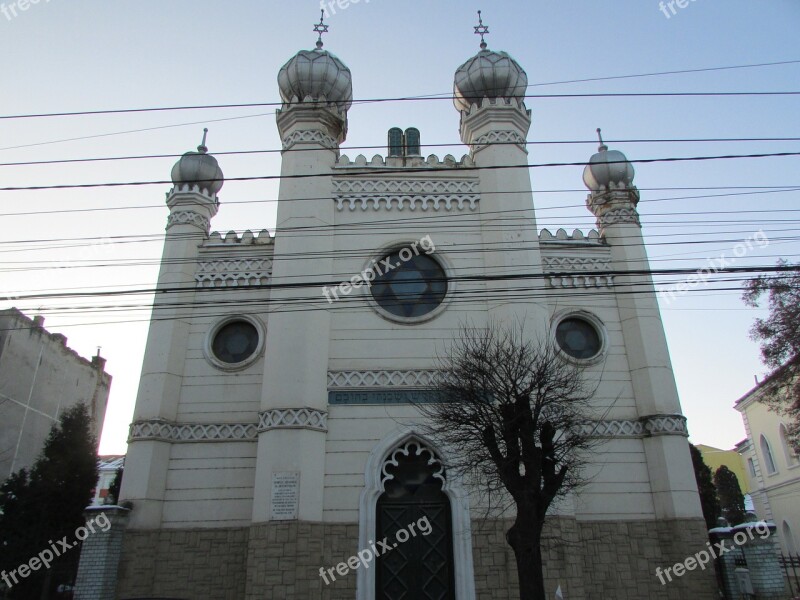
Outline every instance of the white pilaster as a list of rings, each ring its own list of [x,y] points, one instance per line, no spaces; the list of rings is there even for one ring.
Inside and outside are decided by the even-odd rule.
[[[307,409],[320,418],[327,413],[327,378],[329,351],[327,340],[330,328],[329,310],[335,310],[323,296],[322,286],[331,281],[333,269],[333,235],[303,234],[313,227],[331,227],[334,223],[334,204],[331,197],[333,167],[338,155],[338,144],[345,138],[346,114],[330,104],[309,102],[287,105],[277,114],[278,127],[284,144],[272,280],[273,285],[310,282],[306,287],[272,288],[266,346],[262,407],[262,411],[282,411],[286,409]],[[253,522],[264,522],[271,518],[272,473],[291,472],[300,474],[298,519],[321,522],[323,501],[326,427],[287,427],[279,423],[274,427],[260,430],[259,436]],[[292,301],[299,297],[311,299],[305,302]]]
[[[612,186],[608,189],[592,192],[587,199],[587,206],[596,216],[600,232],[610,247],[612,270],[621,274],[615,276],[616,297],[637,409],[641,418],[663,415],[681,415],[681,409],[664,330],[658,305],[636,206],[639,200],[639,191],[634,187]],[[656,518],[702,518],[702,513],[687,441],[684,434],[665,433],[646,437],[643,441],[651,482]]]
[[[461,112],[461,139],[471,150],[479,180],[482,241],[486,251],[484,256],[486,275],[517,275],[542,273],[542,265],[527,156],[526,139],[531,123],[531,113],[520,100],[512,99],[485,99],[479,104],[472,104],[468,110]],[[549,313],[544,296],[544,278],[521,278],[485,282],[490,316],[507,326],[525,323],[528,334],[547,336]]]
[[[134,416],[134,421],[150,419],[175,420],[184,370],[184,364],[191,319],[186,315],[194,298],[194,274],[199,247],[208,236],[211,220],[218,210],[218,198],[195,186],[176,186],[167,194],[167,204],[170,209],[162,258]],[[170,449],[170,445],[164,441],[140,440],[129,443],[126,465],[126,474],[120,496],[125,500],[133,501],[136,509],[131,516],[131,526],[135,528],[147,528],[160,526]]]

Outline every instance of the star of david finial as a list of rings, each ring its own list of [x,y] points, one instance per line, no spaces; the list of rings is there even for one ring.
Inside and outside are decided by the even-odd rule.
[[[321,15],[320,22],[314,25],[313,31],[318,33],[319,36],[315,46],[319,49],[323,48],[322,35],[328,33],[329,27],[327,24],[324,24],[324,15],[325,11],[321,9]]]
[[[482,11],[478,10],[479,21],[479,25],[474,27],[474,33],[481,36],[481,43],[480,45],[481,49],[486,49],[487,45],[484,39],[485,35],[490,33],[488,26],[483,24],[482,17]]]

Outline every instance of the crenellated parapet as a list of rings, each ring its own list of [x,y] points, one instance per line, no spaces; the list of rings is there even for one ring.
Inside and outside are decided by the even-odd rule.
[[[570,242],[585,243],[599,245],[604,243],[598,231],[594,229],[585,234],[580,230],[575,228],[570,235],[564,228],[559,228],[554,236],[548,229],[543,229],[540,233],[539,237],[540,243],[553,243]]]
[[[387,157],[377,154],[368,160],[363,154],[359,154],[353,161],[346,155],[341,155],[337,161],[336,168],[362,169],[379,168],[383,169],[396,167],[406,169],[410,168],[423,169],[456,169],[460,168],[469,169],[474,168],[475,164],[470,155],[463,155],[459,161],[452,154],[447,154],[441,159],[433,153],[426,158],[419,156],[400,158],[391,156]]]
[[[548,287],[559,289],[579,289],[612,288],[614,284],[614,276],[609,273],[613,271],[609,248],[596,230],[592,230],[586,234],[576,228],[570,235],[563,229],[559,229],[554,236],[549,230],[543,229],[539,236],[542,264]]]
[[[250,230],[245,231],[240,235],[234,231],[230,231],[223,235],[219,232],[215,231],[210,234],[208,239],[202,247],[209,248],[217,246],[222,246],[226,247],[235,246],[270,245],[274,243],[274,238],[267,229],[263,229],[256,233]]]

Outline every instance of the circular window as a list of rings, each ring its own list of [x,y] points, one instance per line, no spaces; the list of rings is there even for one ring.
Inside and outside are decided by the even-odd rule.
[[[441,265],[433,258],[425,254],[420,254],[408,246],[384,256],[375,267],[377,275],[371,286],[371,294],[376,303],[390,315],[407,319],[416,319],[427,315],[433,311],[443,302],[448,290],[447,276]]]
[[[254,354],[258,348],[260,336],[258,331],[252,323],[242,320],[236,320],[228,323],[219,328],[212,340],[211,348],[214,356],[220,361],[228,365],[233,365],[244,362]]]
[[[569,356],[576,359],[591,359],[599,354],[603,345],[601,336],[597,329],[588,321],[577,317],[568,317],[559,322],[556,329],[556,340],[559,347]]]

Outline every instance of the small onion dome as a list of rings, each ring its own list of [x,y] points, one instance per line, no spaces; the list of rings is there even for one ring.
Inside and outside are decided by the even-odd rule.
[[[348,110],[352,104],[353,97],[351,72],[343,62],[330,52],[321,49],[321,43],[316,50],[301,50],[280,69],[278,76],[279,89],[282,100],[286,103],[291,102],[293,98],[302,102],[307,97],[317,100],[323,97],[329,102],[336,103],[340,109]]]
[[[198,186],[212,196],[220,191],[224,183],[224,176],[215,157],[207,153],[208,149],[205,145],[208,130],[204,129],[203,143],[198,147],[196,152],[188,152],[182,156],[172,169],[171,178],[177,188],[185,185]]]
[[[470,105],[478,102],[484,98],[511,98],[524,99],[528,83],[527,74],[511,56],[504,52],[492,51],[484,48],[476,55],[460,66],[455,73],[454,88],[454,103],[456,108],[461,111],[469,110]]]
[[[635,174],[634,167],[622,152],[615,150],[609,151],[607,146],[603,142],[600,129],[596,130],[600,138],[599,152],[593,155],[584,170],[583,179],[588,189],[592,191],[601,191],[610,187],[627,188],[631,187]]]

